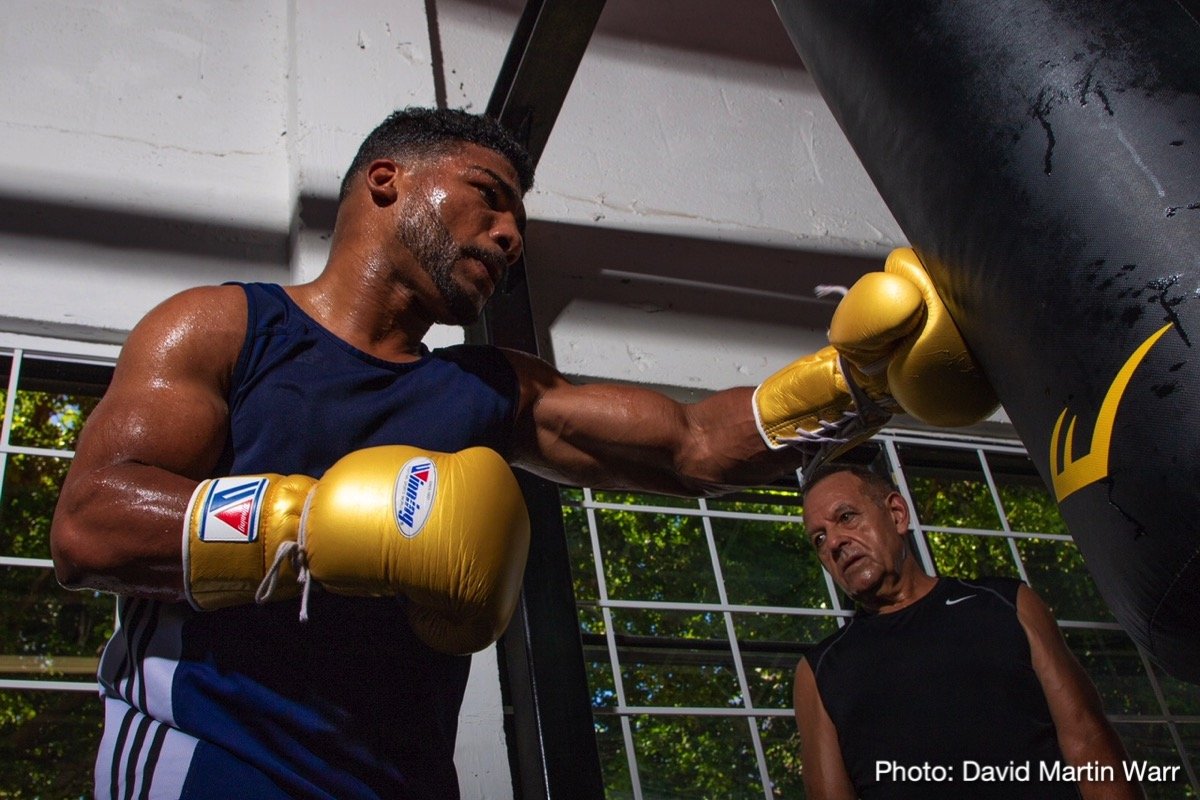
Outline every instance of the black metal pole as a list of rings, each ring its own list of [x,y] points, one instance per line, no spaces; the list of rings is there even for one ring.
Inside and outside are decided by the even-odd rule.
[[[514,790],[519,800],[603,800],[604,791],[569,559],[557,486],[522,471],[518,476],[530,511],[533,534],[520,604],[499,647],[502,684],[512,711],[509,734],[514,774]],[[539,160],[604,5],[602,0],[530,0],[523,11],[486,111],[522,139],[535,163]],[[474,338],[536,354],[538,350],[523,262],[511,270],[516,279],[493,299]]]

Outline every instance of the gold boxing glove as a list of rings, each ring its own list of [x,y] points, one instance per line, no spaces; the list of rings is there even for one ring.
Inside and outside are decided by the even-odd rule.
[[[478,446],[451,455],[398,445],[367,448],[344,456],[325,473],[312,491],[299,540],[312,578],[331,591],[351,595],[405,596],[410,624],[423,641],[439,651],[457,654],[478,651],[493,643],[505,630],[518,600],[529,544],[530,526],[521,491],[507,463],[494,451]]]
[[[193,493],[184,522],[183,573],[186,600],[197,610],[209,610],[253,601],[257,590],[271,568],[281,547],[297,540],[302,510],[310,489],[316,482],[313,478],[301,475],[264,474],[203,480]],[[295,571],[285,561],[279,567],[282,582],[276,598],[294,596],[298,591]]]
[[[870,374],[886,373],[886,390],[905,412],[929,424],[949,427],[969,425],[986,418],[999,404],[994,392],[975,360],[925,270],[912,248],[898,248],[889,255],[882,272],[868,273],[853,285],[838,305],[829,329],[829,342],[856,368]]]
[[[768,447],[778,450],[789,446],[802,452],[802,471],[807,475],[825,461],[835,457],[874,435],[890,418],[894,404],[884,391],[883,377],[875,378],[859,373],[830,345],[815,353],[797,360],[772,375],[756,388],[753,397],[754,416],[759,431]]]
[[[888,421],[897,407],[887,387],[887,360],[901,339],[914,333],[924,317],[924,298],[913,284],[878,272],[863,277],[840,303],[833,318],[838,337],[830,330],[831,346],[795,361],[767,378],[754,392],[755,419],[765,443],[774,450],[793,445],[806,451],[806,471],[869,438]],[[868,309],[859,297],[877,297],[878,303]],[[849,308],[845,308],[850,294],[855,294]]]

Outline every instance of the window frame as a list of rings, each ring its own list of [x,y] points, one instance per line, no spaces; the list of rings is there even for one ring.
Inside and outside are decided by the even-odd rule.
[[[74,451],[12,444],[13,421],[23,364],[29,359],[112,368],[115,364],[121,346],[113,344],[83,342],[37,336],[0,332],[0,358],[11,359],[5,388],[3,417],[0,421],[0,493],[3,489],[10,458],[16,455],[73,459]],[[53,691],[98,692],[98,681],[17,679],[0,676],[0,691]],[[0,568],[31,569],[54,569],[52,559],[18,557],[0,553]],[[47,662],[40,671],[54,672],[53,665],[85,657],[56,657],[51,654],[44,658]],[[116,601],[112,597],[112,610],[114,622],[116,618]],[[98,658],[86,660],[99,664]]]

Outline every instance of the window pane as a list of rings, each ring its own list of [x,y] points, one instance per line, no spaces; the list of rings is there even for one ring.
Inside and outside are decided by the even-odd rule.
[[[609,714],[597,714],[594,719],[594,726],[604,782],[606,788],[605,795],[608,800],[631,800],[634,796],[629,768],[629,764],[620,717]]]
[[[930,526],[1002,530],[993,499],[976,452],[971,450],[938,449],[899,445],[897,449],[905,470],[917,518],[923,526]]]
[[[112,367],[45,359],[27,356],[22,361],[18,378],[11,444],[22,446],[73,450],[83,422],[95,406],[111,378]]]
[[[808,648],[837,629],[836,618],[775,614],[734,614],[734,624],[752,703],[755,708],[788,709],[792,708],[792,686],[795,667]]]
[[[815,616],[788,614],[734,614],[735,629],[740,641],[745,644],[786,642],[796,650],[799,657],[810,647],[838,629],[838,616]]]
[[[967,579],[992,576],[1020,577],[1007,538],[1003,537],[928,532],[925,534],[938,574]]]
[[[601,609],[594,605],[585,605],[581,604],[577,609],[581,632],[588,634],[603,634],[605,630],[603,615]]]
[[[1191,767],[1193,776],[1200,775],[1200,723],[1189,722],[1187,723],[1177,723],[1176,729],[1182,742],[1186,761]],[[1200,797],[1200,786],[1192,785],[1191,790],[1184,796],[1189,797]]]
[[[633,718],[635,747],[644,799],[649,800],[706,800],[710,798],[760,800],[764,795],[747,719],[733,718],[640,716]]]
[[[828,608],[829,602],[819,562],[804,534],[801,503],[798,489],[791,487],[760,487],[726,495],[707,501],[708,509],[715,512],[745,514],[749,519],[714,517],[710,519],[727,593],[730,603],[747,605],[796,606]],[[794,522],[752,518],[752,514],[791,518]]]
[[[743,704],[723,616],[719,613],[665,612],[651,610],[613,611],[613,624],[617,631],[618,657],[620,662],[626,702],[634,706],[666,706],[737,707]]]
[[[0,353],[0,428],[5,419],[7,411],[7,398],[13,360],[11,356]],[[0,440],[0,446],[6,443]]]
[[[1067,643],[1095,684],[1101,696],[1106,713],[1114,715],[1142,714],[1159,715],[1163,713],[1155,697],[1141,658],[1132,641],[1123,631],[1095,630],[1070,628],[1062,631]]]
[[[1017,539],[1016,544],[1027,572],[1030,584],[1052,609],[1056,618],[1084,621],[1114,621],[1111,612],[1101,598],[1088,572],[1078,548],[1073,542],[1041,539]]]
[[[987,460],[1011,530],[1024,532],[1064,534],[1069,533],[1056,505],[1028,455],[988,453]]]
[[[583,638],[583,646],[590,693],[593,710],[599,709],[616,708],[618,701],[609,653],[605,637],[587,633]]]
[[[1155,674],[1159,681],[1168,710],[1175,715],[1200,717],[1200,687],[1195,684],[1185,682],[1170,676],[1160,668],[1154,667]]]
[[[803,525],[736,519],[712,518],[711,524],[728,599],[732,604],[795,607],[830,608],[831,602],[822,573],[822,568],[814,550],[805,537]]]
[[[1194,797],[1182,759],[1174,743],[1167,725],[1163,723],[1115,723],[1114,725],[1126,748],[1131,764],[1148,769],[1140,783],[1145,791],[1148,800],[1175,800],[1179,798]]]
[[[599,588],[586,512],[579,506],[582,501],[582,492],[578,490],[563,490],[561,496],[564,530],[570,558],[574,591],[577,600],[582,602],[598,600],[599,596]]]
[[[0,796],[16,798],[83,798],[92,796],[94,762],[100,739],[103,711],[98,695],[88,692],[0,691],[0,788]]]
[[[606,584],[610,598],[686,602],[717,602],[719,598],[707,543],[700,518],[693,516],[608,510],[596,510],[597,527],[604,564]]]
[[[15,454],[8,456],[3,483],[0,487],[0,555],[33,558],[50,558],[49,528],[62,479],[69,465],[69,460],[60,458]]]
[[[114,626],[114,604],[111,597],[90,591],[74,592],[61,589],[50,569],[34,568],[0,567],[0,640],[4,649],[0,654],[0,676],[8,678],[93,680],[98,657]]]
[[[802,781],[802,774],[800,758],[800,742],[794,716],[761,718],[759,722],[760,738],[763,746],[772,787],[772,797],[799,800],[806,797]]]
[[[0,690],[0,796],[80,798],[91,795],[93,767],[104,715],[93,684],[99,653],[114,625],[113,599],[90,592],[68,592],[59,586],[51,569],[0,566],[0,677],[8,679],[73,681],[90,688],[83,692]],[[54,449],[74,449],[82,425],[109,381],[112,368],[74,364],[49,358],[25,356],[21,361],[15,397],[8,394],[14,358],[0,354],[0,420],[7,411],[5,402],[13,402],[10,437],[0,445]],[[9,453],[1,455],[3,480],[0,484],[0,556],[48,559],[48,529],[68,459]]]

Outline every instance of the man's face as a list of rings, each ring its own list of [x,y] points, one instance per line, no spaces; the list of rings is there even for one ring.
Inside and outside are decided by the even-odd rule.
[[[442,321],[466,325],[476,320],[508,269],[521,256],[525,215],[515,170],[507,159],[492,150],[475,145],[465,145],[420,167],[400,206],[396,236],[430,278],[440,297]]]
[[[894,491],[881,503],[868,495],[868,488],[859,477],[849,472],[837,472],[823,479],[806,491],[804,503],[804,521],[807,533],[822,563],[839,586],[857,601],[868,601],[885,585],[899,578],[906,558],[905,537],[909,521],[906,502]]]

